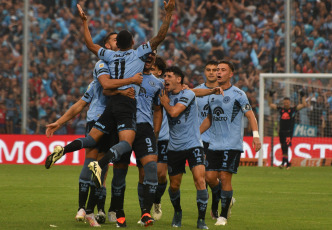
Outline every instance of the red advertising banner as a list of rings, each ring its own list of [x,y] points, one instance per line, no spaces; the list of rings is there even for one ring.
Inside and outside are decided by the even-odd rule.
[[[46,157],[53,151],[54,147],[58,145],[63,146],[82,136],[76,135],[56,135],[48,139],[45,135],[0,135],[0,164],[44,164]],[[318,164],[316,161],[319,159],[324,159],[324,162],[331,162],[332,156],[332,138],[294,137],[292,142],[292,146],[289,150],[289,160],[292,162],[299,162],[299,160],[306,160],[299,163],[304,166],[308,166]],[[265,166],[269,166],[271,162],[271,153],[273,153],[273,164],[277,166],[281,164],[282,156],[281,147],[278,138],[273,138],[273,151],[271,151],[272,139],[269,137],[265,137],[263,147],[263,157]],[[68,153],[55,164],[64,165],[83,165],[85,157],[85,150],[81,150],[73,153]],[[259,154],[255,152],[252,147],[252,137],[244,137],[244,152],[241,156],[242,159],[258,159]],[[136,161],[133,153],[131,159],[131,164],[135,165]],[[315,159],[315,163],[310,163],[312,159]]]

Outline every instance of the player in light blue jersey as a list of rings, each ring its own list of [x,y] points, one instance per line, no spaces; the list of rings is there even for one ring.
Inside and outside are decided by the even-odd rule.
[[[208,229],[205,223],[205,216],[208,199],[208,193],[206,189],[205,178],[205,172],[203,146],[200,136],[198,118],[198,111],[195,93],[191,90],[187,89],[183,89],[183,83],[184,75],[179,67],[174,66],[166,69],[164,78],[165,82],[165,90],[160,97],[161,102],[167,113],[169,128],[169,132],[170,138],[167,151],[168,157],[168,171],[170,182],[169,192],[170,198],[174,208],[174,214],[172,224],[173,227],[180,227],[182,219],[182,211],[180,203],[180,185],[185,168],[186,160],[188,160],[190,169],[191,169],[197,191],[197,200],[198,213],[197,228],[202,229]],[[215,93],[215,89],[205,89],[211,93]]]
[[[158,154],[157,168],[158,180],[158,184],[152,210],[153,212],[153,218],[158,221],[162,215],[161,203],[161,199],[166,189],[167,185],[167,148],[169,140],[169,132],[168,121],[165,109],[163,109],[163,115],[161,127],[158,136],[157,144]],[[155,62],[151,69],[151,73],[164,83],[163,76],[166,68],[166,64],[165,60],[158,56],[156,56]]]
[[[137,134],[133,143],[133,151],[135,152],[137,165],[139,169],[139,175],[138,192],[142,214],[143,218],[145,214],[150,212],[147,208],[151,209],[153,203],[158,182],[157,173],[157,158],[156,137],[160,129],[162,118],[162,112],[159,99],[160,92],[163,88],[162,82],[149,72],[155,58],[154,53],[151,53],[146,61],[143,72],[143,79],[137,99],[137,110],[136,114],[137,120]],[[130,161],[131,151],[122,155],[120,159],[115,161],[113,166],[114,170],[114,174],[112,182],[112,197],[109,211],[110,215],[116,215],[118,222],[123,223],[117,226],[126,227],[125,217],[123,208],[125,188],[126,188],[125,179]],[[140,224],[145,224],[141,219]]]
[[[207,117],[201,125],[200,132],[203,133],[210,127],[210,144],[206,156],[206,180],[211,188],[219,185],[218,176],[220,171],[222,187],[220,195],[222,206],[221,214],[215,225],[226,225],[232,203],[233,190],[231,182],[233,174],[236,174],[239,165],[241,154],[243,151],[243,127],[242,118],[246,116],[253,131],[253,146],[256,152],[262,147],[259,138],[257,121],[253,113],[246,94],[241,90],[230,83],[234,71],[234,67],[232,63],[226,60],[222,60],[218,65],[217,72],[217,79],[219,86],[224,90],[224,95],[213,95],[209,96],[209,113]]]
[[[92,42],[91,36],[87,36],[89,29],[86,22],[86,17],[80,6],[77,5],[80,15],[80,16],[84,23],[85,37],[87,48],[101,59],[107,62],[109,67],[112,78],[123,79],[132,74],[135,74],[142,71],[144,66],[144,56],[157,48],[159,44],[163,41],[167,33],[175,6],[175,0],[169,0],[169,3],[164,2],[165,12],[165,17],[157,35],[148,42],[142,45],[136,50],[132,49],[134,43],[132,35],[129,31],[125,30],[120,31],[117,38],[117,45],[121,51],[114,52],[106,50],[97,45]],[[107,131],[111,120],[116,124],[120,142],[114,146],[106,153],[105,157],[97,162],[91,163],[90,167],[96,177],[96,181],[99,186],[101,182],[100,180],[101,168],[108,164],[111,159],[120,157],[123,153],[128,152],[132,149],[132,144],[135,138],[136,124],[135,112],[136,110],[136,101],[128,99],[127,97],[116,96],[115,100],[110,100],[110,104],[106,108],[105,112],[95,124],[96,128],[91,130],[90,135],[92,139],[96,141],[100,136],[102,131]],[[151,218],[152,217],[147,217],[144,219]]]
[[[98,161],[91,162],[88,166],[94,176],[94,181],[97,187],[102,185],[101,176],[102,168],[108,165],[112,159],[119,159],[121,155],[132,150],[132,144],[134,140],[136,132],[136,100],[119,95],[111,96],[111,98],[103,113],[89,133],[86,138],[75,140],[65,147],[56,153],[58,160],[65,153],[75,151],[84,148],[95,146],[104,133],[108,133],[113,130],[114,125],[119,137],[119,143],[111,147],[104,157]],[[132,49],[133,45],[133,39],[132,35],[129,31],[123,30],[118,34],[116,42],[120,52],[115,52],[109,51],[104,49],[98,45],[93,43],[87,22],[87,18],[81,7],[77,4],[79,14],[83,22],[85,41],[88,49],[108,63],[109,70],[112,78],[122,82],[128,80],[127,74],[134,74],[142,71],[146,55],[156,48],[164,39],[168,30],[173,12],[175,7],[175,0],[170,0],[166,5],[165,1],[165,17],[157,35],[151,39],[148,43],[142,45],[136,51]],[[153,224],[153,219],[150,215],[150,209],[148,206],[144,208],[145,212],[141,219],[144,225],[148,225]],[[105,80],[110,80],[101,77],[98,79],[104,89]],[[154,171],[153,165],[148,164],[151,169],[146,171]],[[142,70],[137,69],[138,64]],[[123,215],[118,218],[124,219]],[[121,222],[117,225],[121,227]]]
[[[203,83],[196,87],[195,89],[203,88],[204,89],[210,89],[214,88],[218,86],[217,77],[216,72],[217,74],[217,70],[218,62],[214,61],[208,61],[205,65],[204,71],[205,79],[205,83]],[[218,208],[219,203],[220,199],[221,181],[219,181],[219,185],[215,187],[211,188],[212,194],[212,199],[211,212],[210,212],[212,219],[216,219],[219,217]],[[209,96],[204,96],[202,97],[197,97],[199,124],[201,124],[206,117],[207,117],[209,109],[208,100]],[[200,135],[203,142],[204,152],[206,154],[209,146],[210,138],[210,133],[209,129]]]
[[[90,105],[87,115],[87,119],[86,136],[87,134],[104,111],[108,99],[107,95],[122,94],[129,97],[134,98],[135,94],[134,89],[130,88],[125,90],[120,91],[115,89],[111,90],[104,90],[98,79],[102,76],[110,77],[107,65],[102,61],[98,61],[95,65],[93,73],[93,79],[83,97],[78,101],[61,117],[55,122],[47,125],[46,134],[49,137],[64,124],[81,112],[88,105]],[[115,144],[115,138],[109,135],[105,135],[100,143],[93,148],[86,148],[86,153],[84,165],[81,172],[79,182],[79,209],[76,216],[76,220],[81,221],[88,219],[90,225],[97,226],[98,224],[95,220],[93,214],[93,210],[97,201],[98,212],[97,219],[99,223],[105,222],[104,206],[106,195],[106,190],[105,185],[101,188],[95,188],[94,183],[91,183],[91,172],[88,168],[88,164],[93,161],[102,157],[112,144]],[[117,49],[116,42],[117,33],[109,33],[104,40],[105,47],[116,50]],[[114,80],[104,81],[108,84],[116,87],[130,82],[141,83],[141,76],[136,76],[130,80],[124,81]],[[45,163],[46,168],[50,168],[56,161],[54,158],[54,152],[47,159]],[[86,209],[85,207],[89,191],[90,191],[90,194]],[[107,87],[110,89],[113,87]]]

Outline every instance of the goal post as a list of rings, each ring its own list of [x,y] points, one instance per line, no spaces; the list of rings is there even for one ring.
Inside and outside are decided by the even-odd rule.
[[[263,130],[272,130],[272,144],[274,139],[274,132],[273,127],[266,127],[264,123],[265,118],[264,109],[266,109],[265,99],[268,94],[270,90],[279,91],[279,96],[284,97],[289,97],[291,94],[296,93],[293,89],[300,88],[311,88],[316,87],[319,92],[332,90],[327,84],[323,84],[329,81],[331,84],[332,74],[327,74],[323,73],[315,74],[279,73],[261,73],[259,79],[260,77],[259,86],[259,113],[258,117],[259,123],[259,133],[262,143],[262,147],[258,155],[258,166],[263,166],[263,158],[267,158],[269,152],[266,150],[271,149],[272,156],[271,158],[273,162],[274,156],[274,146],[267,147],[269,143],[264,143],[265,138],[267,135]],[[323,148],[328,151],[332,151],[332,139],[328,138],[322,137],[327,144]],[[311,82],[316,82],[316,80],[324,83],[319,85],[314,84]],[[316,146],[315,148],[320,148]]]

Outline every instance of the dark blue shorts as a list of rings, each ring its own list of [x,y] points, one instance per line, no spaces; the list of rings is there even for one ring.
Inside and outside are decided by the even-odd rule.
[[[204,165],[205,163],[204,152],[202,147],[197,147],[186,150],[178,151],[167,151],[168,159],[168,175],[173,176],[187,172],[185,170],[186,161],[188,160],[189,165],[190,169],[198,165]]]
[[[206,171],[226,171],[232,173],[236,175],[239,164],[242,151],[233,150],[221,151],[208,149],[207,153],[206,154]]]

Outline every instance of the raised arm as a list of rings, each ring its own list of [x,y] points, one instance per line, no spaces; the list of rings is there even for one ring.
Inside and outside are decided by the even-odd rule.
[[[296,110],[298,111],[306,107],[307,107],[306,99],[303,91],[300,92],[301,100],[301,104],[299,104],[296,106]]]
[[[268,103],[271,109],[277,110],[275,109],[277,109],[277,105],[273,103],[272,102],[273,97],[274,93],[274,91],[270,91],[269,94],[268,98],[266,99],[268,99]]]
[[[166,5],[166,1],[164,1],[165,12],[165,16],[162,24],[159,30],[157,35],[150,40],[151,49],[153,50],[157,49],[158,45],[165,39],[167,32],[169,28],[170,23],[175,6],[175,0],[169,0],[169,1]]]
[[[98,56],[98,50],[103,47],[99,46],[101,45],[95,44],[93,43],[91,35],[89,30],[87,21],[87,17],[79,4],[77,4],[78,11],[80,16],[83,23],[84,35],[84,37],[87,48],[97,56]]]
[[[60,127],[73,118],[83,110],[88,104],[88,103],[81,99],[78,101],[67,110],[64,115],[59,118],[58,120],[53,123],[46,125],[47,129],[46,130],[46,136],[48,137],[52,137],[55,131],[59,129]]]

